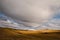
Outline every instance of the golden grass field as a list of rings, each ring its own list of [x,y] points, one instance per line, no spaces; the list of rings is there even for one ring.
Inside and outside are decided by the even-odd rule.
[[[0,40],[60,40],[60,30],[37,30],[31,31],[33,30],[28,31],[30,30],[19,30],[8,28],[0,28]]]

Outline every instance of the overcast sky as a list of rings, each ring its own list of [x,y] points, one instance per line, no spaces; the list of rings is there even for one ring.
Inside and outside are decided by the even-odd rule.
[[[10,8],[10,10],[11,11],[10,14],[7,15],[10,15],[10,18],[11,16],[15,18],[16,17],[16,15],[18,16],[17,18],[20,18],[19,16],[24,16],[27,17],[25,19],[30,17],[33,18],[33,17],[30,16],[33,15],[34,16],[34,18],[37,17],[41,16],[42,19],[45,18],[49,19],[49,17],[52,17],[53,18],[45,23],[44,23],[38,27],[24,27],[25,26],[21,27],[21,26],[18,26],[16,27],[16,25],[14,26],[12,25],[12,28],[16,28],[16,29],[39,29],[40,28],[40,29],[49,28],[49,29],[60,29],[60,0],[43,0],[41,1],[41,0],[28,0],[28,1],[26,0],[25,2],[24,0],[13,0],[13,1],[12,0],[9,0],[9,2],[8,1],[5,1],[5,3],[3,4],[3,9],[4,7],[7,8],[7,10],[4,10],[7,11],[7,13],[9,13],[8,9]],[[6,18],[8,20],[12,21],[11,19],[8,19],[8,16],[4,15],[5,14],[0,12],[0,18]],[[14,14],[13,16],[12,13],[16,13],[16,15]],[[5,26],[5,24],[3,24],[2,26]],[[22,20],[24,17],[21,17]],[[26,13],[26,14],[22,14],[22,13]],[[54,15],[53,17],[51,15]],[[10,26],[10,25],[6,24],[7,25]],[[29,15],[28,13],[30,13]],[[56,13],[56,15],[54,15]],[[19,11],[22,10],[22,11]],[[11,3],[9,4],[9,3]],[[19,4],[19,3],[21,3]],[[28,4],[28,3],[30,3]],[[22,6],[24,6],[22,7]],[[14,9],[12,10],[12,9]],[[17,14],[17,13],[19,13]],[[50,14],[52,14],[50,15]],[[50,16],[48,17],[48,16]],[[6,4],[5,4],[6,3]],[[7,5],[7,6],[6,6]],[[15,6],[15,7],[14,6]],[[26,10],[25,10],[26,9]],[[11,14],[11,15],[10,14]],[[21,15],[20,14],[21,14]],[[27,14],[27,15],[26,15]],[[34,15],[33,15],[34,14]],[[34,19],[33,19],[34,20]],[[13,21],[14,21],[14,20]],[[1,25],[0,26],[1,26]]]

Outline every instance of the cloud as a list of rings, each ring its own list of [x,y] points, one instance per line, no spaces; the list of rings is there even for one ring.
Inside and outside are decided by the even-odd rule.
[[[6,0],[2,0],[2,1],[1,5],[3,10],[2,10],[4,13],[5,14],[8,16],[12,17],[12,18],[25,21],[32,22],[42,22],[42,19],[44,22],[44,19],[51,19],[59,10],[60,12],[60,0],[12,0],[14,1],[10,0],[8,1]]]
[[[3,14],[7,15],[7,19],[8,21],[6,21],[7,22],[7,24],[1,24],[4,25],[4,26],[7,25],[7,26],[11,26],[11,28],[16,28],[16,29],[46,29],[46,28],[49,28],[49,29],[55,29],[56,28],[56,29],[60,29],[59,25],[60,26],[60,24],[59,23],[60,21],[59,21],[60,19],[59,18],[60,18],[60,0],[9,0],[8,2],[7,0],[3,0],[1,1],[1,7],[2,7],[2,10],[1,11],[3,11]],[[23,24],[20,20],[22,20],[24,22],[25,21],[25,22],[32,22],[33,23],[34,22],[34,23],[40,23],[40,26],[37,26],[37,27],[27,27],[27,26],[23,26],[26,25],[27,23],[24,23],[24,25]],[[14,24],[13,25],[10,23],[8,22],[19,23],[19,26]],[[59,19],[58,21],[57,20],[54,20],[55,18],[58,18]],[[5,23],[5,21],[3,23]],[[11,17],[11,18],[8,17]],[[10,24],[8,25],[8,24]],[[11,19],[12,18],[12,19]],[[50,20],[51,19],[51,20]],[[19,21],[18,20],[19,20]],[[53,20],[53,21],[52,21]],[[21,23],[22,23],[22,24]],[[21,25],[20,24],[21,24]],[[15,26],[14,25],[15,25]],[[34,26],[35,26],[35,25]],[[22,26],[22,27],[21,26]]]

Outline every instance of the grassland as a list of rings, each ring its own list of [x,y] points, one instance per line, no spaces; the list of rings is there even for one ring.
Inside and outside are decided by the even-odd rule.
[[[37,30],[39,31],[35,30],[36,31],[29,30],[31,31],[27,30],[19,30],[7,28],[0,28],[0,40],[60,40],[60,30]]]

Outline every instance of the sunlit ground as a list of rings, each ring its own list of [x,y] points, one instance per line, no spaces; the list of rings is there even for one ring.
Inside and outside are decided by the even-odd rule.
[[[6,28],[0,28],[0,40],[60,40],[60,30],[33,30],[35,31],[29,30],[31,31],[27,30],[19,30]]]

